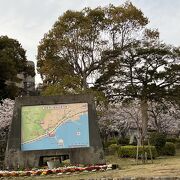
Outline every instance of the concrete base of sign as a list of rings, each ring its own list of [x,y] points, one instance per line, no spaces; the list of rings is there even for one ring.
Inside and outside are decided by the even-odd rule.
[[[70,96],[64,96],[42,97],[24,97],[16,99],[15,107],[13,117],[10,129],[8,143],[6,151],[5,163],[5,167],[8,169],[31,168],[35,167],[39,167],[40,158],[44,156],[52,156],[69,155],[71,164],[101,164],[105,163],[104,158],[104,154],[101,141],[98,127],[97,123],[97,119],[95,107],[93,97],[89,95],[72,95]],[[41,105],[64,104],[68,103],[88,103],[89,128],[89,136],[90,147],[82,148],[75,148],[63,149],[51,150],[21,151],[21,107],[28,105]]]
[[[103,158],[103,154],[104,154],[102,149],[100,150],[99,148],[95,150],[95,148],[91,147],[90,148],[84,149],[77,148],[79,149],[64,150],[64,152],[63,154],[63,150],[58,150],[54,151],[54,150],[42,152],[33,151],[31,152],[25,152],[14,150],[13,152],[12,148],[7,154],[8,154],[6,157],[6,162],[5,164],[7,169],[15,169],[15,170],[19,169],[39,167],[40,157],[49,155],[51,156],[62,155],[66,154],[65,155],[69,154],[71,164],[104,164],[105,162]]]

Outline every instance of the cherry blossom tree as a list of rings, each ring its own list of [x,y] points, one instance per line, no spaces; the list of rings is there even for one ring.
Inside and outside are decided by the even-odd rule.
[[[99,125],[101,134],[106,140],[109,136],[116,135],[123,137],[127,136],[129,129],[133,128],[137,129],[138,133],[142,133],[139,131],[142,129],[141,126],[142,123],[139,121],[141,121],[139,107],[138,109],[138,105],[135,101],[135,103],[132,103],[131,106],[122,104],[117,104],[109,105],[107,109],[105,110],[103,114],[99,119]]]
[[[140,110],[139,105],[140,107],[139,102],[135,101],[129,104],[111,104],[99,119],[99,125],[102,136],[106,138],[115,134],[122,137],[127,136],[131,129],[132,130],[136,130],[136,135],[140,142],[141,141],[142,135],[142,119]],[[178,135],[180,131],[180,107],[176,105],[170,103],[164,102],[159,103],[155,102],[149,102],[148,115],[149,117],[148,130],[152,130],[163,133],[170,134],[176,134]]]
[[[179,128],[180,122],[180,108],[178,105],[172,104],[168,102],[156,103],[158,102],[152,102],[150,103],[149,104],[149,128],[156,130],[158,132],[169,134],[178,134],[180,131],[180,126]]]
[[[4,99],[0,105],[0,139],[5,139],[3,138],[7,137],[7,135],[9,128],[12,118],[13,115],[14,101],[10,99]]]

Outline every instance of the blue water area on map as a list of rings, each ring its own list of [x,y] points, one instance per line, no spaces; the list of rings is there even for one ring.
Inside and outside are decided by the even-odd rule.
[[[83,147],[89,147],[89,133],[88,116],[86,113],[85,115],[81,115],[79,120],[73,121],[70,120],[66,122],[58,127],[57,128],[54,135],[52,136],[47,135],[33,142],[21,144],[21,149],[22,151],[37,150],[56,149],[72,148]]]

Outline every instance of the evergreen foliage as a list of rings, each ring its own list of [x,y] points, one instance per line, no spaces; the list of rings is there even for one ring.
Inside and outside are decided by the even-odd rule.
[[[6,36],[0,36],[0,73],[1,71],[0,78],[0,88],[1,86],[0,93],[0,100],[7,98],[9,98],[13,99],[17,96],[18,96],[20,92],[20,88],[15,83],[19,83],[23,80],[17,76],[20,74],[24,74],[22,75],[27,76],[29,75],[34,76],[35,74],[34,69],[33,69],[27,65],[27,61],[25,53],[25,51],[17,40],[9,38]]]

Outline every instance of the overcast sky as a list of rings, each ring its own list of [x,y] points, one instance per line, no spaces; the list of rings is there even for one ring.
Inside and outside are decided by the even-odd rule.
[[[89,6],[91,7],[104,6],[109,4],[120,5],[126,1],[124,0],[0,0],[0,35],[6,35],[19,41],[27,52],[27,59],[36,62],[37,47],[44,34],[50,30],[52,26],[59,16],[63,14],[66,10],[70,9],[75,10],[80,10],[85,7]],[[149,27],[159,29],[161,38],[164,42],[178,46],[180,46],[180,0],[131,0],[136,7],[140,8],[149,19],[150,21]],[[36,75],[36,83],[40,83],[40,77]]]

